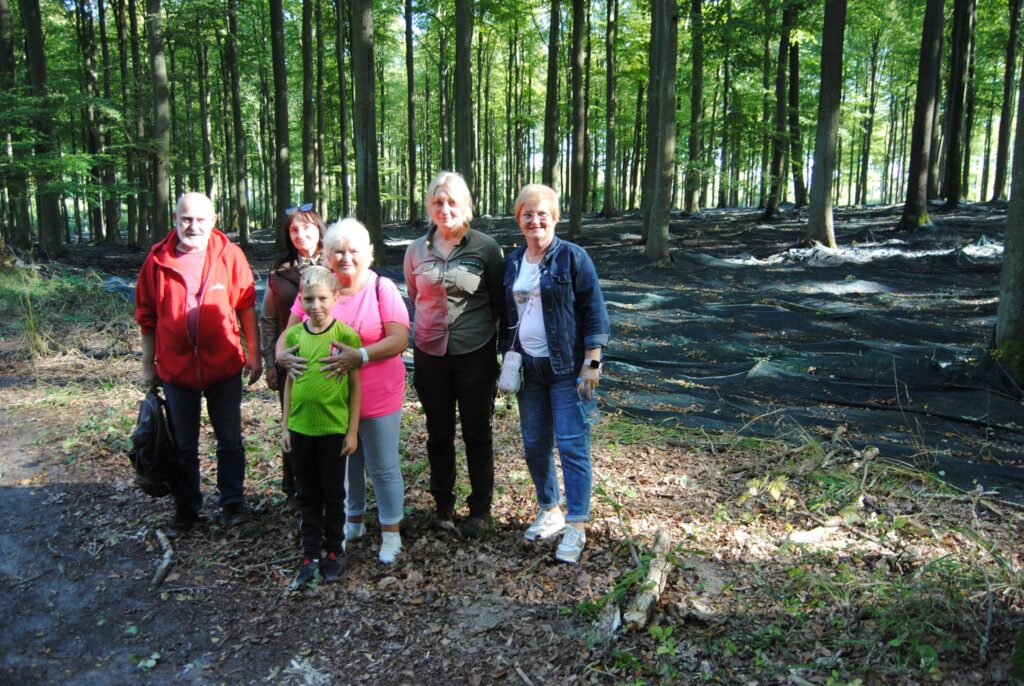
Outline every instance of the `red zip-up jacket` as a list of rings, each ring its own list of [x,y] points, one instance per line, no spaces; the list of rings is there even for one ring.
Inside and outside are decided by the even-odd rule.
[[[165,239],[153,246],[140,271],[136,289],[136,320],[143,334],[155,334],[155,362],[157,374],[162,381],[196,390],[201,390],[240,373],[245,361],[245,353],[241,344],[240,324],[237,312],[255,306],[255,290],[252,270],[243,252],[218,230],[212,230],[208,245],[199,299],[199,314],[195,341],[189,334],[187,323],[187,288],[184,276],[179,270],[176,246],[179,241],[176,230],[172,229]]]

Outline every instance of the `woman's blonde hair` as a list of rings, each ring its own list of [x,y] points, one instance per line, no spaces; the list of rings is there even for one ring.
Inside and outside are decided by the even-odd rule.
[[[325,261],[330,260],[336,246],[344,239],[365,245],[368,251],[370,262],[366,265],[372,264],[374,256],[374,247],[368,231],[363,223],[356,219],[349,217],[331,223],[327,228],[323,238],[323,252]]]
[[[323,266],[317,265],[312,265],[305,269],[302,274],[301,285],[303,292],[307,287],[318,286],[326,286],[335,292],[339,292],[339,283],[331,270]]]
[[[449,171],[441,171],[431,182],[428,186],[425,198],[425,207],[429,218],[429,209],[431,201],[439,188],[443,187],[447,189],[450,197],[454,199],[457,205],[465,210],[465,224],[467,228],[473,217],[473,204],[471,192],[463,176],[455,172]]]
[[[518,224],[523,206],[527,203],[538,199],[547,200],[550,206],[550,213],[556,225],[560,219],[559,197],[556,191],[547,185],[534,183],[525,185],[520,191],[516,198],[514,205],[514,216]]]

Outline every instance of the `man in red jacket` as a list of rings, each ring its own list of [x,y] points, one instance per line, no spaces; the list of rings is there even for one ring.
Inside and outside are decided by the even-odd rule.
[[[141,269],[136,290],[136,320],[141,329],[143,380],[147,388],[163,385],[172,429],[176,439],[179,474],[173,486],[176,508],[175,517],[166,535],[177,537],[202,520],[198,454],[201,405],[204,396],[217,444],[217,488],[226,526],[238,526],[247,520],[244,503],[245,454],[241,429],[242,369],[247,372],[249,386],[257,381],[262,373],[253,274],[244,253],[221,232],[214,229],[216,216],[212,202],[202,193],[187,193],[179,199],[173,216],[175,229],[152,248]],[[244,334],[246,350],[242,347],[240,334]]]

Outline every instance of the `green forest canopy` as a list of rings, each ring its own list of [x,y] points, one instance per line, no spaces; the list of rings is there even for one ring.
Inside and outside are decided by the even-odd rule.
[[[160,12],[169,91],[169,198],[193,188],[215,197],[225,229],[274,225],[280,209],[312,195],[328,218],[356,212],[357,143],[353,123],[352,39],[349,1],[284,0],[282,8],[286,59],[290,184],[287,198],[275,198],[274,68],[271,44],[271,1],[261,0],[148,0]],[[0,0],[0,51],[3,57],[1,122],[7,143],[2,159],[4,239],[23,248],[38,229],[34,198],[43,191],[59,195],[61,240],[153,241],[154,216],[154,102],[149,28],[143,3],[105,0]],[[775,73],[783,5],[779,0],[697,0],[679,6],[676,82],[676,149],[672,207],[681,207],[686,173],[697,179],[700,207],[763,206],[767,198],[769,150],[774,133]],[[478,214],[507,214],[520,184],[541,179],[547,89],[557,87],[558,105],[556,186],[567,194],[570,173],[572,2],[472,1],[471,89],[473,185]],[[400,221],[419,216],[423,190],[436,171],[456,165],[456,2],[412,2],[412,98],[407,82],[404,4],[395,0],[372,2],[376,147],[382,221]],[[902,202],[905,197],[924,0],[852,0],[847,11],[841,110],[833,200],[837,205]],[[642,207],[651,3],[626,0],[574,0],[583,3],[585,136],[583,211],[622,212]],[[962,197],[977,200],[1007,197],[1008,183],[995,187],[1005,78],[1018,72],[1006,66],[1012,7],[1006,1],[977,0],[964,104]],[[817,118],[823,2],[788,0],[796,18],[789,35],[798,57],[799,149],[803,168],[811,171]],[[937,133],[932,142],[934,195],[941,197],[946,138],[953,7],[947,5]],[[703,51],[701,142],[696,159],[688,159],[694,27],[700,25]],[[30,84],[31,51],[25,22],[36,5],[44,38],[46,97]],[[614,50],[614,157],[608,161],[608,17],[617,17]],[[547,82],[547,56],[552,5],[560,12],[557,83]],[[232,114],[232,45],[236,46],[242,146]],[[797,202],[790,159],[783,171],[782,201]],[[237,155],[244,150],[246,218],[240,214]],[[309,30],[311,59],[303,60],[304,23]],[[341,60],[340,72],[337,12],[342,12]],[[410,150],[415,154],[415,177],[410,188]],[[409,102],[415,113],[414,130],[409,130]],[[304,103],[313,126],[304,129]],[[228,14],[237,6],[234,32]],[[40,125],[48,114],[52,132]]]

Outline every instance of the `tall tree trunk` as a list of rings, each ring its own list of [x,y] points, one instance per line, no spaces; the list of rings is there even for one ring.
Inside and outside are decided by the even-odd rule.
[[[732,187],[730,180],[730,149],[729,142],[732,134],[733,116],[732,109],[733,103],[731,77],[731,53],[732,49],[731,30],[732,26],[731,15],[731,0],[726,0],[726,21],[723,32],[723,92],[721,146],[721,166],[719,172],[717,207],[724,208],[728,206],[730,191]]]
[[[41,247],[48,257],[55,258],[64,252],[59,203],[59,192],[53,186],[58,180],[52,172],[43,167],[35,177],[38,230]],[[29,71],[32,95],[44,101],[48,97],[47,86],[47,69],[43,38],[39,0],[20,0],[21,16],[25,31],[26,59]],[[56,152],[52,139],[52,122],[49,108],[38,107],[33,114],[33,122],[37,135],[35,147],[36,156],[45,161],[52,159]]]
[[[8,158],[10,165],[6,180],[9,201],[5,232],[11,244],[22,249],[31,248],[31,221],[29,209],[29,194],[27,174],[22,170],[26,168],[24,164],[27,159],[27,152],[20,140],[21,136],[9,131],[3,137],[4,156]],[[0,90],[15,98],[21,90],[17,88],[13,36],[12,14],[8,0],[0,0]],[[3,247],[4,240],[0,237],[0,247]]]
[[[181,145],[181,140],[178,133],[177,90],[176,47],[173,32],[171,38],[165,41],[168,66],[168,78],[170,113],[170,149],[174,151],[176,159],[173,165],[173,188],[172,201],[176,201],[184,192],[184,178],[181,161],[176,157],[180,155]],[[164,6],[165,16],[170,23],[171,16],[167,6]]]
[[[418,196],[416,185],[417,174],[416,159],[415,102],[414,94],[415,90],[413,40],[413,13],[412,0],[405,0],[405,38],[406,60],[407,98],[407,119],[408,183],[409,221],[413,222],[419,217]]]
[[[789,53],[789,62],[788,113],[789,123],[791,159],[791,166],[794,184],[794,203],[797,208],[804,207],[807,203],[807,190],[804,178],[804,154],[799,116],[799,43],[791,43]]]
[[[869,58],[869,95],[867,116],[864,125],[864,141],[859,171],[859,194],[856,202],[862,205],[867,203],[869,162],[876,104],[879,41],[880,37],[879,32],[873,33]]]
[[[315,10],[316,42],[316,120],[315,124],[316,132],[316,171],[317,205],[318,213],[323,217],[328,216],[327,192],[325,182],[325,135],[324,112],[325,107],[324,90],[324,53],[322,0],[316,0]]]
[[[84,115],[86,142],[86,152],[91,158],[89,165],[89,183],[95,191],[103,187],[99,159],[104,153],[96,103],[100,97],[97,88],[98,75],[97,70],[95,41],[92,14],[92,6],[89,0],[77,0],[79,46],[82,54],[85,89]],[[104,236],[103,213],[95,193],[87,193],[90,236],[93,242],[101,242]]]
[[[644,217],[647,237],[644,255],[653,260],[670,260],[669,242],[670,201],[674,174],[676,125],[675,120],[676,98],[676,60],[678,45],[678,7],[675,0],[656,3],[652,13],[652,62],[650,66],[650,79],[657,84],[654,91],[656,102],[656,127],[647,134],[658,141],[654,149],[655,157],[647,162],[653,171],[648,177],[653,181],[649,214]]]
[[[990,176],[991,162],[991,140],[994,103],[990,102],[989,110],[986,119],[986,124],[982,173],[980,183],[978,197],[982,200],[987,197]]]
[[[146,122],[145,105],[149,96],[144,91],[146,80],[143,75],[143,61],[141,55],[137,9],[137,2],[128,2],[129,29],[132,57],[132,65],[134,88],[135,143],[139,147],[146,139]],[[136,190],[138,201],[138,227],[137,240],[139,245],[146,246],[150,244],[151,205],[152,197],[150,191],[150,155],[143,149],[137,157],[137,164],[135,176]]]
[[[385,253],[381,223],[381,216],[377,145],[375,133],[375,94],[373,14],[373,0],[351,0],[352,33],[352,72],[354,88],[354,125],[356,156],[357,201],[356,214],[369,231],[377,253],[382,263]]]
[[[759,182],[759,192],[758,207],[767,207],[768,196],[769,163],[771,150],[772,137],[769,133],[771,124],[771,101],[769,95],[772,62],[771,53],[771,38],[774,31],[773,20],[774,7],[771,0],[762,0],[763,18],[764,23],[762,76],[762,139]]]
[[[606,86],[605,131],[606,148],[605,155],[603,205],[601,212],[602,217],[610,217],[614,210],[614,199],[615,157],[617,153],[615,124],[616,104],[616,44],[618,17],[618,0],[606,0]]]
[[[313,56],[313,12],[315,0],[303,0],[301,53],[302,57],[303,88],[302,93],[302,161],[303,179],[302,202],[307,203],[316,202],[315,148],[314,75]],[[372,62],[370,66],[371,72],[373,67]]]
[[[972,142],[976,107],[976,70],[975,66],[976,32],[971,38],[968,54],[968,64],[966,88],[964,137],[964,148],[962,166],[961,182],[962,196],[967,198],[969,191],[972,146]],[[973,7],[972,25],[977,25],[977,7],[976,2]]]
[[[112,156],[103,161],[100,171],[103,182],[103,209],[106,241],[112,243],[119,242],[120,220],[120,202],[116,193],[116,168]],[[111,79],[111,61],[106,26],[106,8],[109,0],[98,0],[100,37],[103,77],[103,95],[107,102],[112,102]],[[112,144],[112,130],[110,116],[103,114],[102,119],[102,146],[105,151]]]
[[[689,214],[697,214],[701,211],[697,196],[703,174],[702,165],[703,151],[702,153],[703,101],[703,47],[702,14],[701,0],[691,0],[690,17],[692,44],[691,66],[692,71],[690,111],[690,126],[688,138],[688,165],[686,170],[684,208]]]
[[[243,126],[239,73],[236,42],[238,29],[237,24],[237,10],[238,0],[228,0],[228,39],[227,43],[228,65],[231,82],[231,101],[233,118],[235,175],[238,218],[239,242],[243,247],[247,247],[249,243],[248,208],[248,184],[246,142],[246,137]]]
[[[131,125],[130,87],[128,67],[128,56],[129,52],[125,11],[125,0],[116,0],[115,11],[115,24],[117,32],[120,75],[122,94],[122,126],[125,140],[126,174],[127,183],[131,188],[137,184],[136,172],[135,151],[138,141],[133,138]],[[127,211],[127,243],[135,246],[138,242],[138,211],[136,195],[130,192],[126,197]]]
[[[448,77],[449,62],[447,54],[447,31],[444,25],[443,10],[439,10],[438,20],[439,24],[438,36],[439,46],[438,77],[438,117],[440,145],[440,163],[442,169],[448,170],[453,168],[451,153],[451,146],[449,100]]]
[[[629,178],[629,195],[628,210],[636,210],[636,195],[638,182],[643,129],[644,96],[646,85],[641,79],[638,83],[636,107],[634,119],[634,133]]]
[[[161,0],[147,0],[147,19],[146,24],[148,36],[153,98],[153,151],[152,160],[154,172],[153,223],[151,235],[152,242],[162,239],[168,232],[169,190],[168,162],[169,158],[169,99],[167,75],[165,59],[161,10]]]
[[[934,104],[937,97],[935,72],[940,68],[940,55],[944,16],[944,0],[927,0],[923,26],[912,134],[909,170],[907,180],[907,195],[902,215],[897,228],[903,230],[912,230],[931,223],[927,210],[928,182],[931,147],[932,129],[934,125]]]
[[[1011,194],[1005,234],[995,337],[995,343],[1001,361],[1008,369],[1018,384],[1024,386],[1024,88],[1021,88],[1017,108],[1017,117],[1012,170]]]
[[[472,62],[473,10],[471,0],[455,0],[456,16],[455,95],[455,170],[463,176],[469,188],[473,188],[475,184],[473,150],[474,132],[472,92]]]
[[[584,184],[585,176],[585,121],[583,82],[584,58],[583,36],[585,23],[583,0],[572,0],[571,97],[572,131],[571,166],[570,174],[571,192],[569,240],[578,240],[581,235],[582,212],[585,190]]]
[[[962,193],[961,181],[963,152],[963,132],[967,66],[971,38],[974,28],[972,21],[976,0],[954,0],[954,6],[951,45],[952,50],[946,114],[947,118],[946,154],[943,190],[946,199],[945,208],[952,208],[959,205]]]
[[[338,67],[339,99],[339,155],[340,177],[342,192],[342,216],[349,216],[351,206],[348,167],[348,154],[349,150],[348,139],[348,94],[345,63],[345,39],[346,33],[344,19],[344,5],[342,0],[336,0],[335,4],[336,18],[336,59]],[[285,128],[287,126],[287,108],[283,111]],[[282,40],[282,55],[284,49]]]
[[[1022,0],[1008,0],[1009,10],[1009,35],[1005,54],[1002,99],[996,156],[994,187],[991,200],[1006,199],[1005,187],[1012,119],[1014,81],[1016,70],[1017,37],[1020,21]]]
[[[212,138],[212,129],[210,99],[208,49],[205,43],[196,45],[195,52],[197,60],[197,66],[199,89],[200,128],[202,143],[202,151],[204,178],[204,193],[212,199],[214,194],[214,167],[211,144]]]
[[[795,10],[792,4],[786,4],[783,9],[775,78],[775,103],[774,134],[772,144],[772,154],[769,172],[770,188],[763,219],[770,220],[776,217],[779,210],[783,181],[783,162],[788,142],[787,119],[786,113],[788,101],[786,92],[789,49],[789,35],[794,22]]]
[[[544,128],[542,174],[542,183],[557,189],[556,183],[558,164],[558,125],[559,121],[558,88],[560,77],[558,66],[560,19],[560,0],[551,0],[547,60],[546,99],[544,118]],[[609,78],[613,78],[611,66],[609,64]]]
[[[810,192],[807,231],[807,239],[835,249],[836,245],[832,216],[832,199],[833,169],[835,165],[842,85],[843,53],[847,0],[825,0],[821,55],[821,79],[813,169]]]

